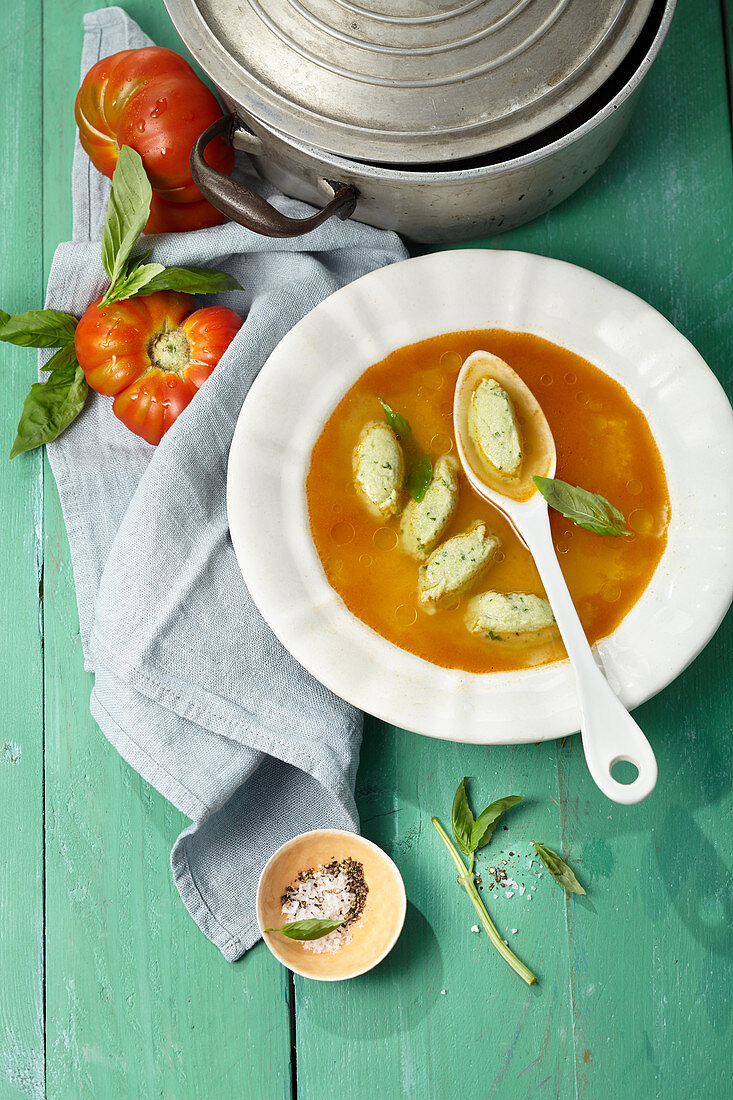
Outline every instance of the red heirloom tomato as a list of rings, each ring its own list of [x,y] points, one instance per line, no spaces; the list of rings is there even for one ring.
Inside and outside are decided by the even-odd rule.
[[[150,233],[196,229],[220,224],[225,217],[204,199],[190,177],[189,158],[192,146],[199,135],[222,114],[217,100],[182,57],[167,48],[148,47],[119,52],[96,63],[88,72],[76,97],[75,114],[82,146],[99,171],[111,179],[121,145],[128,145],[140,154],[153,191],[150,215],[144,231]],[[212,166],[225,173],[231,172],[234,160],[234,151],[219,138],[207,145],[206,158]]]
[[[171,291],[160,291],[145,297],[131,298],[100,308],[93,302],[80,319],[75,332],[76,355],[91,389],[115,397],[113,411],[126,427],[155,446],[213,371],[243,322],[239,316],[227,307],[213,306],[193,311],[193,298],[189,295]]]

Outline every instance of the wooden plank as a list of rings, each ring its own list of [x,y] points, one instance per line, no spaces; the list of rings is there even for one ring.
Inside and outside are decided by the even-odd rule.
[[[692,1086],[714,1099],[726,1095],[728,1059],[720,1053],[731,1036],[729,947],[723,938],[730,919],[726,864],[730,846],[730,702],[722,683],[730,646],[730,619],[693,668],[638,714],[660,757],[660,786],[645,805],[624,809],[604,801],[589,780],[577,737],[558,748],[481,749],[433,744],[371,723],[359,773],[359,802],[365,832],[393,854],[402,870],[414,908],[394,956],[373,974],[344,987],[321,989],[296,980],[298,1084],[301,1097],[333,1097],[348,1089],[362,1097],[471,1094],[522,1097],[542,1088],[553,1095],[605,1099],[622,1089],[632,1096],[682,1098]],[[724,243],[731,233],[731,183],[719,11],[697,0],[680,0],[670,36],[647,82],[630,132],[607,164],[578,194],[537,222],[482,245],[530,250],[581,264],[644,296],[694,342],[722,378],[730,361],[730,275]],[[520,925],[527,962],[538,961],[542,980],[535,992],[524,991],[467,929],[472,921],[444,898],[451,884],[439,850],[431,843],[429,818],[438,806],[447,817],[453,790],[461,774],[479,775],[486,798],[515,789],[532,797],[508,835],[516,845],[533,836],[565,852],[589,884],[590,898],[568,898],[545,877]],[[552,795],[562,804],[559,819],[549,813]]]
[[[732,1039],[729,864],[733,822],[730,679],[727,673],[733,635],[733,618],[729,616],[711,644],[679,680],[636,712],[659,757],[659,785],[651,798],[640,807],[603,806],[591,790],[578,744],[564,758],[561,779],[565,791],[563,844],[574,853],[590,888],[590,900],[572,899],[569,909],[577,1072],[580,1096],[597,1098],[613,1095],[622,1079],[629,1080],[633,1095],[673,1100],[687,1096],[691,1088],[712,1100],[730,1095],[730,1043]],[[733,393],[730,317],[730,232],[733,221],[733,179],[720,12],[717,6],[681,0],[667,44],[644,92],[636,122],[610,171],[627,185],[626,211],[612,207],[606,238],[618,265],[627,257],[628,270],[619,280],[655,305],[694,342],[728,390]]]
[[[726,55],[726,65],[727,71],[729,104],[733,114],[733,0],[721,0],[724,35],[724,47]]]
[[[42,556],[42,463],[40,454],[19,456],[11,465],[7,459],[24,399],[36,373],[35,352],[2,343],[0,353],[4,381],[0,398],[2,453],[0,460],[0,495],[3,501],[4,537],[0,546],[0,582],[3,593],[0,639],[0,712],[3,716],[0,752],[0,905],[0,1097],[42,1097],[44,1090],[43,973],[43,723],[41,611],[39,602]],[[0,227],[0,305],[9,312],[24,311],[43,292],[40,253],[41,230],[36,186],[42,169],[39,143],[27,137],[40,131],[41,120],[40,63],[40,0],[22,0],[5,13],[0,54],[3,110],[0,114],[0,195],[15,197],[5,202]]]
[[[559,828],[555,744],[489,748],[436,742],[368,720],[358,780],[358,798],[364,834],[392,854],[403,875],[410,904],[405,928],[394,952],[373,972],[347,983],[324,985],[296,978],[297,1074],[299,1098],[330,1100],[344,1093],[366,1098],[523,1095],[543,1086],[549,1095],[568,1096],[575,1090],[564,903],[546,875],[540,879],[526,866],[530,840],[540,826],[550,833]],[[527,888],[524,895],[506,899],[484,888],[487,905],[500,930],[541,981],[529,989],[496,953],[483,932],[473,933],[476,917],[429,819],[434,812],[449,827],[453,791],[464,774],[475,776],[470,790],[479,809],[496,797],[521,792],[526,800],[507,817],[508,831],[498,830],[479,862],[479,871],[498,859],[507,859],[507,871]]]
[[[48,1096],[228,1097],[277,1098],[290,1096],[290,1037],[287,975],[263,946],[235,966],[226,963],[189,918],[170,879],[169,848],[186,821],[133,773],[104,739],[87,711],[92,679],[83,670],[69,552],[53,478],[47,468],[46,523],[47,857],[48,871],[47,938]],[[77,84],[85,0],[45,7],[45,155],[47,184],[44,203],[46,272],[56,243],[71,236],[69,182],[74,132],[72,106]],[[179,45],[162,9],[139,2],[125,7],[161,44]]]

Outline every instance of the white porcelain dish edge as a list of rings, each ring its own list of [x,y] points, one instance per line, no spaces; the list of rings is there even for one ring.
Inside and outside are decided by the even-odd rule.
[[[397,348],[443,332],[494,327],[535,333],[582,355],[618,380],[647,415],[665,466],[672,505],[668,544],[649,587],[615,632],[596,648],[609,680],[628,708],[633,708],[669,684],[699,652],[717,628],[733,596],[733,489],[728,478],[711,476],[711,469],[729,468],[733,454],[733,412],[718,381],[692,345],[650,305],[607,280],[568,263],[524,253],[493,250],[453,250],[407,260],[372,273],[341,289],[314,309],[280,342],[251,387],[238,421],[229,458],[227,504],[233,545],[248,588],[261,613],[285,647],[321,682],[354,705],[400,727],[434,737],[489,745],[530,742],[567,735],[580,727],[572,675],[567,661],[529,670],[479,675],[439,668],[392,645],[354,617],[328,584],[310,535],[304,486],[312,447],[334,406],[365,369]]]

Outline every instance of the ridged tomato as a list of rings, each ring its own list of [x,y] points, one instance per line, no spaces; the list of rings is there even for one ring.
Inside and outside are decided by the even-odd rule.
[[[225,217],[205,200],[191,178],[189,163],[191,149],[198,136],[222,114],[217,100],[184,59],[173,51],[162,47],[147,47],[135,50],[125,50],[100,60],[88,72],[76,97],[75,114],[82,146],[99,171],[111,179],[121,145],[128,145],[139,153],[153,190],[150,216],[144,231],[148,233],[184,231],[218,225]],[[234,159],[233,149],[219,138],[207,145],[206,158],[213,167],[227,174],[232,170]]]
[[[155,446],[212,372],[243,323],[238,314],[226,307],[215,306],[194,310],[192,296],[172,291],[160,291],[145,297],[131,298],[99,308],[96,302],[91,304],[80,319],[75,332],[75,353],[91,388],[100,393],[115,397],[113,413],[133,432]]]

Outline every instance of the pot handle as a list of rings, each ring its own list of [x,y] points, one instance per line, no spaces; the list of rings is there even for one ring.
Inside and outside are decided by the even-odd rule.
[[[302,219],[290,218],[280,212],[263,198],[239,182],[211,167],[204,159],[204,150],[212,139],[221,138],[230,145],[235,131],[245,128],[235,113],[219,119],[202,133],[191,148],[190,165],[192,179],[205,198],[218,210],[236,222],[253,231],[269,237],[285,238],[299,236],[313,230],[334,214],[344,220],[352,215],[356,205],[358,191],[353,185],[326,181],[334,196],[319,212]]]

